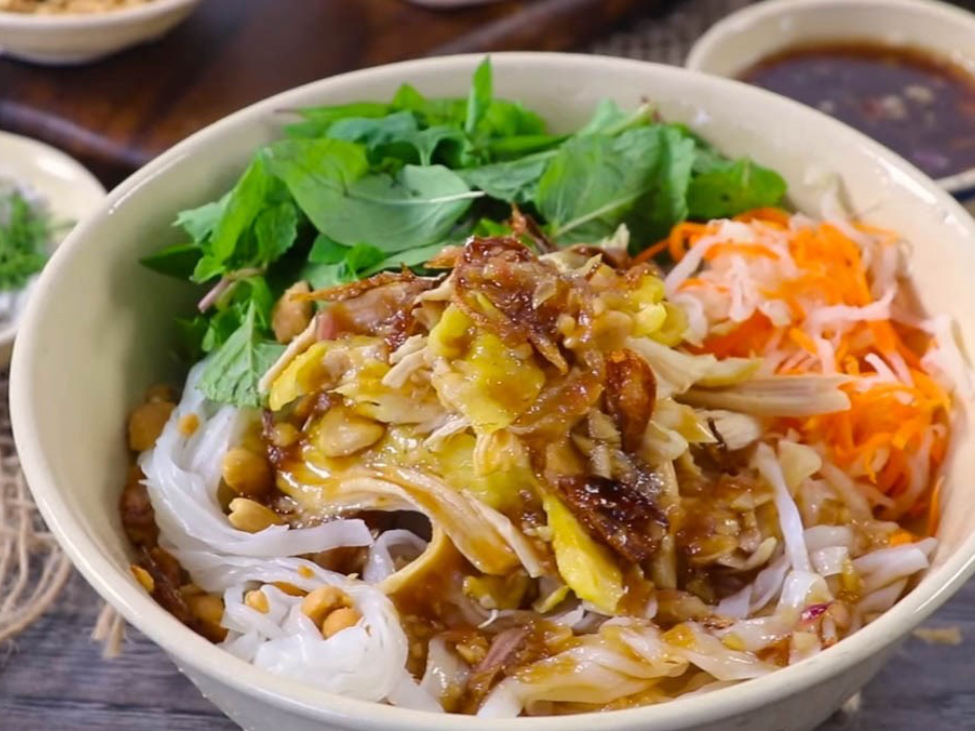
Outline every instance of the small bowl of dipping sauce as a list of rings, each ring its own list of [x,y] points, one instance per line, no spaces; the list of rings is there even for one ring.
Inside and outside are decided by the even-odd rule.
[[[807,104],[867,134],[912,162],[975,212],[975,14],[947,4],[925,0],[768,0],[733,14],[713,26],[693,47],[685,65],[692,69],[745,81]]]

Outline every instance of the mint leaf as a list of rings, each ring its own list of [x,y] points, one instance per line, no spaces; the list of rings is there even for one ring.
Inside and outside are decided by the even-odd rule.
[[[268,158],[271,169],[288,187],[298,204],[320,232],[346,247],[366,242],[385,252],[400,251],[441,241],[480,193],[472,192],[460,177],[442,165],[423,167],[407,165],[397,175],[379,174],[367,175],[368,165],[363,147],[345,141],[324,139],[320,140],[292,140],[276,143],[269,148]]]
[[[559,241],[593,241],[608,235],[621,223],[634,224],[646,236],[657,236],[686,216],[685,196],[694,154],[694,143],[664,125],[631,129],[615,138],[596,136],[574,138],[561,147],[539,180],[536,204],[547,221],[552,237]]]
[[[256,258],[250,263],[259,267],[265,267],[282,256],[289,250],[296,240],[299,215],[297,210],[292,202],[284,202],[263,210],[256,218],[254,225],[254,233],[256,238],[258,251]]]
[[[251,305],[239,327],[212,356],[198,382],[197,386],[208,399],[216,402],[258,408],[262,405],[263,401],[258,389],[259,380],[284,350],[283,345],[264,340],[260,335],[256,326],[257,316],[255,307]]]
[[[152,270],[165,275],[182,279],[191,277],[198,263],[203,255],[201,247],[195,243],[183,243],[167,247],[140,259],[140,263]]]
[[[384,103],[366,102],[341,105],[335,105],[301,109],[298,113],[306,120],[289,125],[284,130],[289,137],[310,138],[320,137],[326,135],[334,124],[341,120],[351,118],[383,118],[392,112],[392,106]]]
[[[386,258],[386,254],[381,250],[376,247],[369,244],[357,244],[349,249],[345,257],[344,263],[350,279],[357,279],[363,276],[363,273],[384,262]]]
[[[720,163],[712,163],[710,170],[694,177],[687,192],[687,202],[690,218],[703,220],[734,216],[754,208],[780,205],[787,188],[786,183],[776,172],[758,165],[747,158],[734,161],[724,161]]]
[[[309,262],[319,264],[338,264],[343,261],[349,248],[333,240],[324,234],[319,233],[315,239],[307,257]]]
[[[469,136],[473,135],[487,112],[493,97],[493,72],[489,56],[479,64],[473,76],[471,88],[467,102],[464,130]]]
[[[554,155],[550,151],[507,162],[503,162],[457,171],[457,174],[473,188],[484,191],[490,197],[507,202],[524,203],[531,201],[536,197],[538,182]]]
[[[201,244],[210,237],[214,229],[223,215],[230,197],[229,193],[217,201],[212,202],[196,208],[183,211],[179,213],[174,225],[183,229],[190,237],[193,242]]]

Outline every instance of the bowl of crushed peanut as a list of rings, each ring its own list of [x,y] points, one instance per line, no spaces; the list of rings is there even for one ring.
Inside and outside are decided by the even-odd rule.
[[[201,0],[0,0],[0,54],[26,61],[49,65],[69,65],[90,62],[136,45],[157,39],[172,29],[190,14]]]

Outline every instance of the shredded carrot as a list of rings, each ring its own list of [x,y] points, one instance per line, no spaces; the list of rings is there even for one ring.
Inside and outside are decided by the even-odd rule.
[[[688,222],[677,224],[672,230],[668,238],[668,250],[672,258],[675,262],[681,260],[686,252],[689,245],[693,245],[696,242],[711,229],[708,225]]]
[[[810,336],[798,328],[793,327],[789,329],[788,334],[789,339],[811,354],[815,356],[818,352],[815,343]]]
[[[644,263],[652,259],[667,249],[669,245],[669,239],[665,239],[649,247],[632,259],[634,264]]]
[[[927,532],[930,537],[936,534],[940,523],[941,512],[941,495],[943,487],[943,479],[940,476],[931,492],[928,515]]]
[[[783,209],[770,207],[765,207],[751,210],[736,216],[734,220],[744,222],[761,221],[765,223],[775,224],[783,228],[787,228],[792,215]]]
[[[885,494],[895,496],[909,488],[913,456],[923,442],[929,445],[932,475],[945,456],[951,396],[921,366],[921,356],[929,343],[922,334],[887,319],[842,320],[842,328],[827,322],[805,326],[811,316],[826,306],[861,308],[875,302],[860,243],[830,223],[794,225],[788,212],[777,209],[756,209],[734,219],[754,226],[755,240],[743,239],[738,228],[732,241],[710,240],[700,274],[684,280],[680,289],[693,294],[706,291],[730,298],[735,268],[724,262],[729,256],[757,267],[761,261],[784,262],[779,253],[785,245],[794,265],[775,270],[781,277],[762,279],[757,292],[786,306],[791,322],[778,326],[757,308],[743,323],[706,338],[698,350],[722,357],[779,353],[777,373],[833,372],[871,381],[844,386],[852,405],[847,411],[785,422],[788,428],[797,429],[808,443],[823,444],[834,461]],[[673,229],[665,244],[674,259],[679,260],[705,236],[719,235],[719,225],[682,224]],[[878,247],[888,246],[899,240],[895,233],[856,223],[857,230],[876,239]],[[937,507],[936,496],[923,495],[908,509],[923,510],[929,499],[933,510]],[[873,358],[878,357],[889,367],[882,369]],[[889,383],[890,371],[899,379]]]
[[[708,338],[705,342],[703,347],[705,351],[722,358],[738,355],[747,357],[763,351],[764,346],[772,332],[771,321],[763,314],[756,312],[752,317],[727,334]]]
[[[917,537],[907,530],[901,529],[894,532],[889,538],[889,546],[896,546],[910,544],[916,542]]]

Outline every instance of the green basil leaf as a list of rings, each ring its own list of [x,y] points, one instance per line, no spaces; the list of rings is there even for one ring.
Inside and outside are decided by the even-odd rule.
[[[229,193],[217,201],[212,202],[196,208],[183,211],[179,213],[174,225],[183,229],[190,237],[193,242],[201,244],[210,237],[217,224],[223,215],[230,198]]]
[[[350,280],[354,280],[363,277],[365,272],[383,263],[386,259],[386,254],[376,247],[369,244],[357,244],[349,249],[344,260],[345,267]]]
[[[203,254],[201,247],[195,243],[182,243],[164,248],[140,259],[140,263],[148,268],[165,275],[182,279],[190,278]]]
[[[319,233],[313,242],[312,247],[308,255],[308,261],[317,264],[337,264],[343,261],[349,249],[349,248],[335,241],[324,234]]]
[[[368,243],[386,252],[400,251],[442,240],[480,193],[472,192],[463,180],[444,166],[406,166],[395,176],[383,174],[366,175],[368,164],[362,147],[344,141],[324,139],[320,140],[292,140],[276,143],[269,148],[269,163],[273,172],[285,182],[299,205],[318,230],[345,246]]]
[[[392,106],[384,103],[366,102],[355,103],[302,109],[298,111],[305,121],[292,124],[285,127],[286,134],[291,137],[311,138],[320,137],[326,135],[335,123],[345,119],[354,118],[383,118],[392,112]]]
[[[467,102],[466,115],[464,130],[469,136],[473,135],[487,112],[493,97],[493,75],[491,62],[488,56],[478,66],[474,73],[471,88]]]
[[[297,238],[298,212],[294,205],[290,202],[284,202],[265,209],[257,216],[254,226],[254,230],[258,248],[257,261],[253,263],[261,267],[265,267],[285,254],[291,247]]]
[[[263,339],[257,326],[256,309],[252,304],[248,309],[242,323],[212,356],[199,380],[197,386],[208,399],[217,402],[259,408],[263,401],[258,389],[259,380],[284,350],[284,346]]]
[[[694,157],[694,143],[672,130],[660,125],[632,129],[615,138],[592,136],[576,138],[563,145],[547,167],[538,185],[537,206],[547,221],[553,238],[559,241],[590,241],[609,235],[621,222],[639,226],[641,235],[656,236],[686,216],[685,196]]]
[[[687,204],[691,218],[704,220],[734,216],[754,208],[780,205],[787,188],[786,183],[776,172],[758,165],[746,158],[735,161],[712,165],[711,169],[693,178],[687,193]]]
[[[554,155],[552,152],[543,152],[516,160],[490,164],[479,167],[456,171],[458,175],[472,187],[484,191],[490,197],[500,200],[517,203],[527,203],[536,197],[538,183]]]

